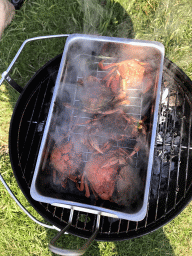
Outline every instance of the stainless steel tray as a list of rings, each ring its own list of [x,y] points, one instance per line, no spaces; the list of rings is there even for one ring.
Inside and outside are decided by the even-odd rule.
[[[54,90],[35,169],[30,191],[32,198],[38,201],[49,203],[53,205],[70,208],[74,207],[83,211],[94,212],[109,216],[136,221],[142,220],[146,215],[153,157],[161,82],[163,68],[164,48],[161,43],[126,39],[75,34],[68,37],[64,50]]]

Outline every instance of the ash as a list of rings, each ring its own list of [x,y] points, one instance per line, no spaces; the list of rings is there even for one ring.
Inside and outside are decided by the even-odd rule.
[[[181,110],[183,102],[181,98],[177,95],[174,89],[165,87],[162,91],[162,98],[160,106],[159,121],[158,128],[157,126],[156,145],[154,151],[154,158],[152,171],[151,186],[151,199],[157,199],[158,196],[165,196],[168,191],[168,185],[175,181],[176,174],[178,166],[178,159],[179,151],[181,140],[181,133],[180,135],[181,127]]]

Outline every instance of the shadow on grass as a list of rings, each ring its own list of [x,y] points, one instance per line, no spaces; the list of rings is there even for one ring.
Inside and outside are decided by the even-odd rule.
[[[136,239],[131,240],[127,241],[117,242],[115,244],[117,252],[118,252],[117,255],[122,255],[139,256],[137,255],[146,256],[144,255],[151,256],[157,256],[161,255],[162,256],[166,256],[168,255],[173,256],[175,255],[172,247],[168,239],[164,233],[162,228],[159,229],[149,234]]]
[[[144,236],[134,239],[117,242],[101,242],[93,241],[92,243],[84,255],[86,256],[91,255],[97,256],[110,255],[110,256],[115,255],[146,256],[168,256],[166,255],[175,256],[174,252],[170,244],[168,239],[164,233],[162,227],[156,231]],[[86,240],[68,234],[62,236],[59,240],[57,245],[62,248],[69,249],[78,249],[84,244]],[[47,234],[48,244],[51,240],[58,232],[55,231],[48,231]],[[57,254],[51,253],[53,256]]]

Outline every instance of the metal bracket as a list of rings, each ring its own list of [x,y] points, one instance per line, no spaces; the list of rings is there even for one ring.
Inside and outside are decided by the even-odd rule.
[[[5,79],[17,92],[21,93],[23,90],[23,88],[16,83],[8,74],[5,78]]]

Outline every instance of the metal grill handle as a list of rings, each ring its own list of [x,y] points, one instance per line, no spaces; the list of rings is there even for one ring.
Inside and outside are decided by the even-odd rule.
[[[90,245],[92,241],[93,241],[97,234],[99,230],[100,222],[100,213],[97,214],[97,219],[96,228],[93,234],[92,235],[83,246],[79,249],[75,250],[71,249],[67,249],[59,248],[54,245],[56,241],[60,238],[62,234],[66,232],[70,227],[72,223],[73,216],[74,210],[75,209],[71,208],[70,215],[68,223],[68,225],[55,236],[51,241],[49,245],[49,250],[59,255],[69,255],[74,256],[79,255],[83,255]]]
[[[27,44],[30,42],[40,40],[48,39],[59,38],[67,37],[70,35],[68,34],[61,34],[59,35],[55,35],[41,36],[28,39],[23,42],[17,53],[13,59],[11,63],[7,69],[7,70],[3,72],[1,76],[2,78],[0,80],[0,86],[7,77],[9,74],[9,73],[13,67],[18,58],[26,45]],[[8,83],[10,79],[11,79],[9,75],[7,82],[8,80]]]

